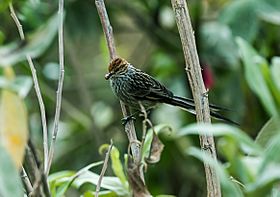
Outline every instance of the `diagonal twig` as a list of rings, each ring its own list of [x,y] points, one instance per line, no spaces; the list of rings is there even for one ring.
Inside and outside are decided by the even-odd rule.
[[[34,83],[34,87],[37,97],[39,104],[41,114],[41,118],[43,129],[43,141],[44,159],[44,169],[46,169],[48,160],[48,136],[47,127],[46,116],[45,107],[41,93],[39,85],[35,67],[33,63],[32,59],[30,55],[26,55],[27,60],[29,64],[31,70],[32,76]]]
[[[111,151],[113,147],[113,141],[111,138],[110,146],[109,146],[107,151],[106,154],[103,165],[101,172],[99,176],[98,183],[97,182],[96,188],[95,197],[98,197],[101,185],[101,183],[107,168],[110,155]]]
[[[13,19],[18,29],[18,30],[21,40],[25,40],[25,38],[22,26],[19,20],[20,19],[18,19],[13,7],[12,3],[9,3],[9,7],[11,15],[11,16]]]
[[[29,178],[23,166],[22,165],[21,176],[21,177],[25,187],[27,195],[28,195],[33,192],[33,188]]]
[[[44,102],[42,97],[40,88],[36,72],[36,70],[31,57],[29,54],[26,54],[26,58],[28,62],[32,74],[33,84],[34,82],[34,87],[39,104],[40,111],[41,115],[41,119],[43,130],[43,141],[44,161],[44,165],[45,169],[47,167],[48,157],[48,136],[47,129],[46,114]],[[18,19],[13,7],[12,3],[10,3],[9,6],[11,14],[11,16],[13,19],[18,29],[18,31],[20,35],[21,40],[25,40],[25,38],[22,26],[19,20]]]

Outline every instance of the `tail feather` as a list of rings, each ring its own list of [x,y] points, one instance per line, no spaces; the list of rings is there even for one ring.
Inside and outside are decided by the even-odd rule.
[[[234,111],[214,104],[211,104],[210,102],[209,106],[212,111]],[[187,98],[176,96],[172,97],[176,99],[182,100],[190,104],[190,105],[194,105],[194,103],[193,99]]]
[[[168,99],[164,100],[164,103],[177,106],[190,113],[195,114],[196,114],[194,101],[191,99],[184,98],[176,96],[175,95],[172,99]],[[236,125],[240,125],[239,124],[233,121],[226,117],[225,117],[219,113],[218,112],[222,110],[227,110],[227,109],[211,104],[209,105],[210,109],[210,113],[211,117],[212,117],[219,120]]]

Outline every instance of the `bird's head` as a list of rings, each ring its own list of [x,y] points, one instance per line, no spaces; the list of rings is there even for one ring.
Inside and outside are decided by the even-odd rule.
[[[105,75],[105,79],[107,80],[111,78],[112,76],[119,75],[127,71],[128,67],[128,63],[125,59],[118,57],[114,59],[110,62],[108,69],[109,72]]]

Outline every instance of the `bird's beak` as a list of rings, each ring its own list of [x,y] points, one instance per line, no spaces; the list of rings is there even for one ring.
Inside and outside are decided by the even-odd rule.
[[[111,72],[110,72],[106,74],[105,77],[106,80],[110,79],[110,77],[111,77],[113,73]]]

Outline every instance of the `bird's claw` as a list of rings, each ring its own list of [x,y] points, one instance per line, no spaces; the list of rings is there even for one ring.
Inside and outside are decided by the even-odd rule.
[[[125,126],[128,122],[132,120],[136,120],[136,118],[132,115],[128,115],[130,116],[127,116],[121,119],[122,123],[122,125],[124,125]]]

